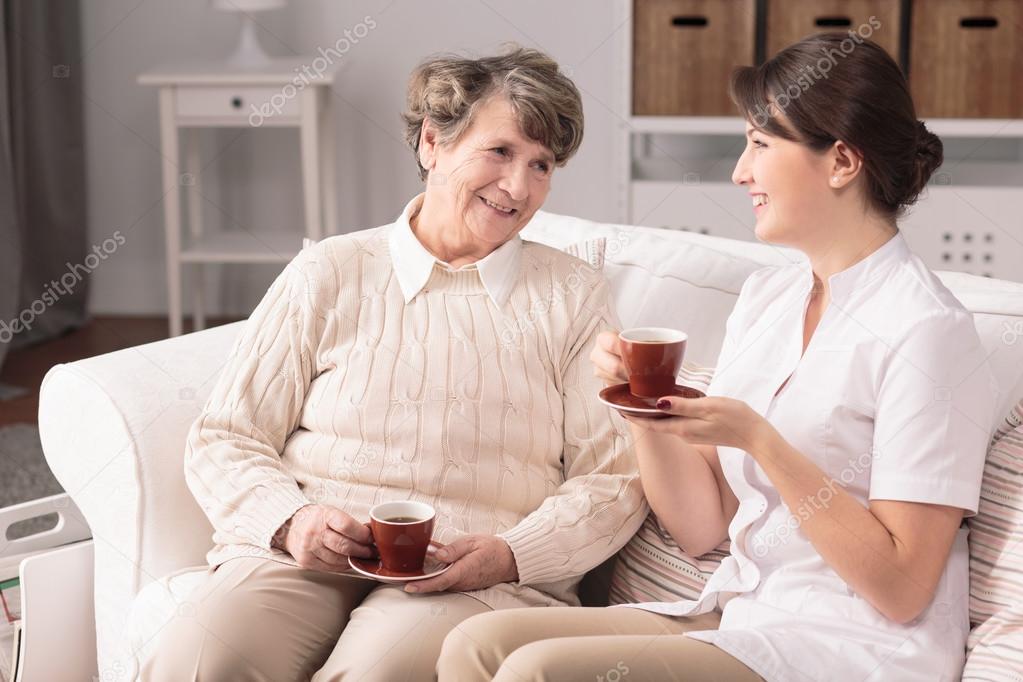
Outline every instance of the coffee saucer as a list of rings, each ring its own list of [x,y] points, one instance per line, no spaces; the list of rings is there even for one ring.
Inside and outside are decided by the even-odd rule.
[[[433,552],[443,546],[432,540],[424,562],[423,570],[414,572],[407,572],[391,571],[382,567],[380,558],[364,558],[349,556],[349,563],[350,567],[363,576],[382,582],[393,583],[403,583],[431,578],[441,574],[450,568],[451,564],[444,563],[433,556]]]
[[[600,391],[599,396],[600,401],[624,414],[655,419],[669,417],[670,415],[656,408],[656,404],[659,398],[646,398],[633,395],[630,391],[628,382],[616,385],[610,386]],[[674,397],[693,399],[705,397],[705,393],[690,387],[676,384],[670,395]]]

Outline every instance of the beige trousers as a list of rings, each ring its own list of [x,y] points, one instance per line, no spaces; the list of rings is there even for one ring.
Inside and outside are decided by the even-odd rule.
[[[183,682],[190,679],[206,682],[260,681],[283,682],[303,680],[414,681],[435,679],[436,660],[446,634],[466,618],[489,611],[489,607],[468,595],[453,593],[411,595],[396,587],[356,578],[303,569],[262,558],[236,558],[223,563],[189,598],[189,602],[159,635],[156,652],[144,665],[140,677],[145,682]]]
[[[762,682],[762,678],[738,660],[715,646],[685,637],[685,631],[717,628],[721,617],[716,613],[687,618],[674,618],[632,608],[572,608],[552,607],[487,612],[470,618],[451,631],[444,642],[437,668],[440,682],[490,681],[499,682],[579,681],[596,682]]]

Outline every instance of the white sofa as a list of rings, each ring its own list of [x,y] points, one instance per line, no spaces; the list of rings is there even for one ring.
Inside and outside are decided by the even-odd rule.
[[[211,527],[186,488],[182,468],[183,443],[187,430],[209,394],[242,322],[53,367],[43,382],[38,423],[48,464],[87,518],[95,538],[95,609],[99,680],[135,680],[139,659],[150,650],[162,625],[176,609],[188,609],[186,595],[201,575],[193,569],[202,565],[211,541]],[[706,366],[715,363],[727,316],[747,275],[765,264],[794,262],[799,253],[767,245],[657,229],[599,224],[540,212],[523,236],[557,246],[595,237],[607,238],[605,272],[612,282],[619,317],[625,325],[656,324],[686,329],[692,336],[686,359]],[[999,417],[1023,394],[1023,285],[956,273],[939,273],[945,283],[973,313],[999,384]]]

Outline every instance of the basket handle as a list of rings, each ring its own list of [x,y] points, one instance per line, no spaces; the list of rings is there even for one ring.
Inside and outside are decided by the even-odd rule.
[[[672,17],[671,22],[672,26],[679,28],[705,28],[709,23],[707,16],[693,15],[680,15]]]
[[[964,17],[960,19],[959,24],[961,28],[968,29],[992,29],[997,28],[999,23],[996,17],[982,17]]]
[[[820,28],[844,28],[849,27],[853,24],[849,17],[839,16],[821,16],[814,19],[814,25]]]

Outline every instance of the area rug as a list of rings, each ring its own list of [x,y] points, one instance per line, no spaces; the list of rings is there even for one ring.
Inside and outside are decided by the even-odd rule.
[[[45,460],[37,426],[33,424],[16,424],[0,428],[0,508],[27,501],[64,492],[51,472]],[[41,517],[17,524],[11,538],[24,536],[53,526],[54,518]]]
[[[10,384],[0,383],[0,401],[9,400],[21,397],[28,394],[28,390],[19,386],[12,385]]]

